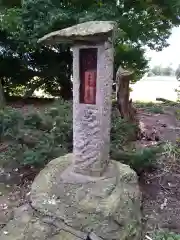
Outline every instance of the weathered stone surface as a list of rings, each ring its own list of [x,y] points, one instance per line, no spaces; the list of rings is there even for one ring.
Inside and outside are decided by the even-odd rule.
[[[50,240],[82,240],[82,239],[77,237],[70,233],[66,231],[63,230],[58,233],[58,234],[51,238],[53,239]]]
[[[9,220],[13,217],[13,210],[9,210],[9,209],[5,211],[2,211],[1,209],[0,222],[0,229],[5,225],[6,225]]]
[[[50,216],[58,221],[62,221],[70,227],[84,233],[88,233],[93,229],[94,233],[101,238],[109,240],[138,239],[141,232],[141,214],[140,207],[141,197],[138,186],[137,177],[134,171],[128,166],[112,161],[109,166],[108,177],[103,177],[93,182],[89,182],[84,184],[70,184],[64,183],[61,179],[61,174],[71,163],[73,157],[72,154],[66,155],[50,162],[44,170],[42,170],[33,183],[31,194],[32,206],[44,215]]]
[[[53,234],[53,227],[47,224],[42,222],[37,216],[36,217],[33,210],[29,205],[25,205],[20,207],[15,211],[14,218],[8,222],[8,223],[0,232],[0,239],[3,240],[43,240],[48,239],[49,236]]]
[[[76,231],[72,230],[72,234],[71,232],[71,228],[69,228],[65,230],[61,229],[63,228],[63,222],[61,226],[60,221],[56,226],[56,222],[53,221],[53,219],[49,219],[49,222],[46,217],[44,217],[36,212],[28,205],[24,205],[16,209],[15,214],[13,219],[9,221],[5,227],[0,231],[0,239],[3,240],[58,240],[80,240],[85,239],[84,235],[80,235],[81,238],[78,237],[78,231],[76,237]]]
[[[92,46],[75,46],[73,49],[73,134],[74,138],[73,139],[74,164],[75,171],[84,175],[93,176],[101,176],[108,163],[109,159],[110,143],[110,132],[111,110],[111,98],[113,79],[113,59],[114,51],[111,42],[106,42],[97,46],[96,46],[98,51],[97,62],[97,68],[96,95],[96,105],[86,104],[80,104],[79,93],[80,86],[79,75],[79,50],[83,48],[87,48]]]
[[[85,41],[90,41],[95,42],[102,39],[107,39],[109,32],[112,36],[112,32],[115,27],[115,22],[111,21],[90,21],[88,22],[82,23],[77,25],[50,33],[41,38],[38,42],[48,43],[53,44],[57,43],[64,42]]]

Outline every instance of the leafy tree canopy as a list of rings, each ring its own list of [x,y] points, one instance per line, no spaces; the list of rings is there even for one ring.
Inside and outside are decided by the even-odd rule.
[[[180,4],[178,0],[167,1],[155,0],[134,1],[126,0],[100,0],[60,0],[23,0],[21,7],[17,8],[12,7],[7,9],[1,21],[2,27],[19,38],[28,37],[28,40],[35,41],[40,37],[49,32],[55,30],[72,25],[76,23],[92,20],[116,20],[121,30],[119,34],[118,43],[123,43],[125,42],[144,45],[145,44],[154,49],[160,50],[162,47],[167,46],[165,40],[169,37],[170,31],[173,26],[179,25],[180,21],[179,17],[180,13]],[[18,2],[18,0],[6,0],[11,6],[11,3]]]
[[[147,60],[144,58],[145,46],[152,48],[150,49],[161,50],[168,45],[166,41],[171,33],[171,28],[174,26],[178,26],[180,22],[180,4],[179,0],[139,0],[85,0],[23,0],[22,2],[17,0],[1,0],[1,6],[3,6],[1,13],[0,27],[8,34],[8,38],[17,42],[17,49],[21,52],[31,52],[38,48],[38,52],[41,46],[37,46],[37,39],[41,37],[45,34],[55,30],[61,29],[81,22],[92,20],[113,20],[117,22],[119,30],[116,42],[116,51],[115,66],[117,70],[119,64],[134,70],[136,75],[141,76],[147,68]],[[64,49],[68,49],[65,45]]]

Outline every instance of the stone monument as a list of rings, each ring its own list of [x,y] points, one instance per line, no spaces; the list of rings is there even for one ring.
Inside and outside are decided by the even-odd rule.
[[[139,240],[141,233],[141,216],[140,207],[141,197],[135,172],[127,166],[109,159],[110,133],[111,105],[111,95],[113,79],[113,61],[114,57],[113,40],[116,29],[116,23],[107,21],[92,21],[73,26],[65,29],[48,34],[39,40],[39,43],[52,45],[65,42],[72,44],[73,56],[73,153],[61,157],[50,162],[40,173],[36,178],[32,186],[31,193],[31,205],[25,208],[29,215],[26,226],[26,230],[27,234],[36,230],[36,236],[38,236],[37,230],[42,237],[31,238],[43,240],[47,239],[56,240],[76,240],[87,239],[96,240],[100,239],[109,240],[123,240],[128,239]],[[9,240],[10,238],[0,233],[0,239],[5,240]],[[20,240],[30,239],[30,238],[14,238]],[[36,217],[31,213],[36,210]],[[8,231],[8,223],[5,230]]]
[[[106,171],[109,160],[110,132],[111,104],[111,95],[113,80],[113,62],[114,58],[113,37],[115,26],[115,22],[100,22],[88,22],[55,32],[48,34],[38,41],[47,44],[52,44],[64,42],[70,42],[73,46],[73,124],[73,163],[72,170],[68,169],[69,175],[65,177],[70,179],[70,175],[71,175],[73,182],[77,176],[77,181],[92,179],[103,176],[104,172]],[[63,173],[63,178],[66,176]]]

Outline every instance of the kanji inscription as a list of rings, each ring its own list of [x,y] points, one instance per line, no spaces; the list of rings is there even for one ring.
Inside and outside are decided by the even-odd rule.
[[[81,49],[80,52],[80,103],[89,104],[96,104],[96,89],[97,69],[97,49],[95,48],[92,48],[88,49]]]

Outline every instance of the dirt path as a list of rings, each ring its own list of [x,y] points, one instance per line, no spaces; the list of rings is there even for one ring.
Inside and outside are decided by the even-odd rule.
[[[34,169],[20,168],[22,169],[16,168],[12,168],[6,169],[6,171],[3,170],[5,169],[0,168],[0,228],[1,228],[10,220],[13,215],[13,212],[15,208],[20,206],[24,204],[29,201],[30,190],[32,182],[37,173],[38,172]]]
[[[175,110],[172,108],[167,108],[164,114],[149,114],[149,115],[142,113],[140,115],[140,119],[144,124],[146,129],[151,132],[154,131],[160,136],[160,140],[164,141],[168,141],[166,145],[167,153],[160,158],[158,165],[156,170],[152,172],[147,172],[143,174],[140,178],[140,185],[143,195],[143,210],[145,229],[146,234],[150,234],[156,230],[161,230],[159,229],[174,231],[172,232],[180,233],[180,165],[178,161],[175,157],[175,153],[173,148],[173,144],[175,144],[177,139],[180,135],[179,127],[179,123],[175,117]],[[145,145],[149,145],[151,141],[142,140],[140,144]]]

